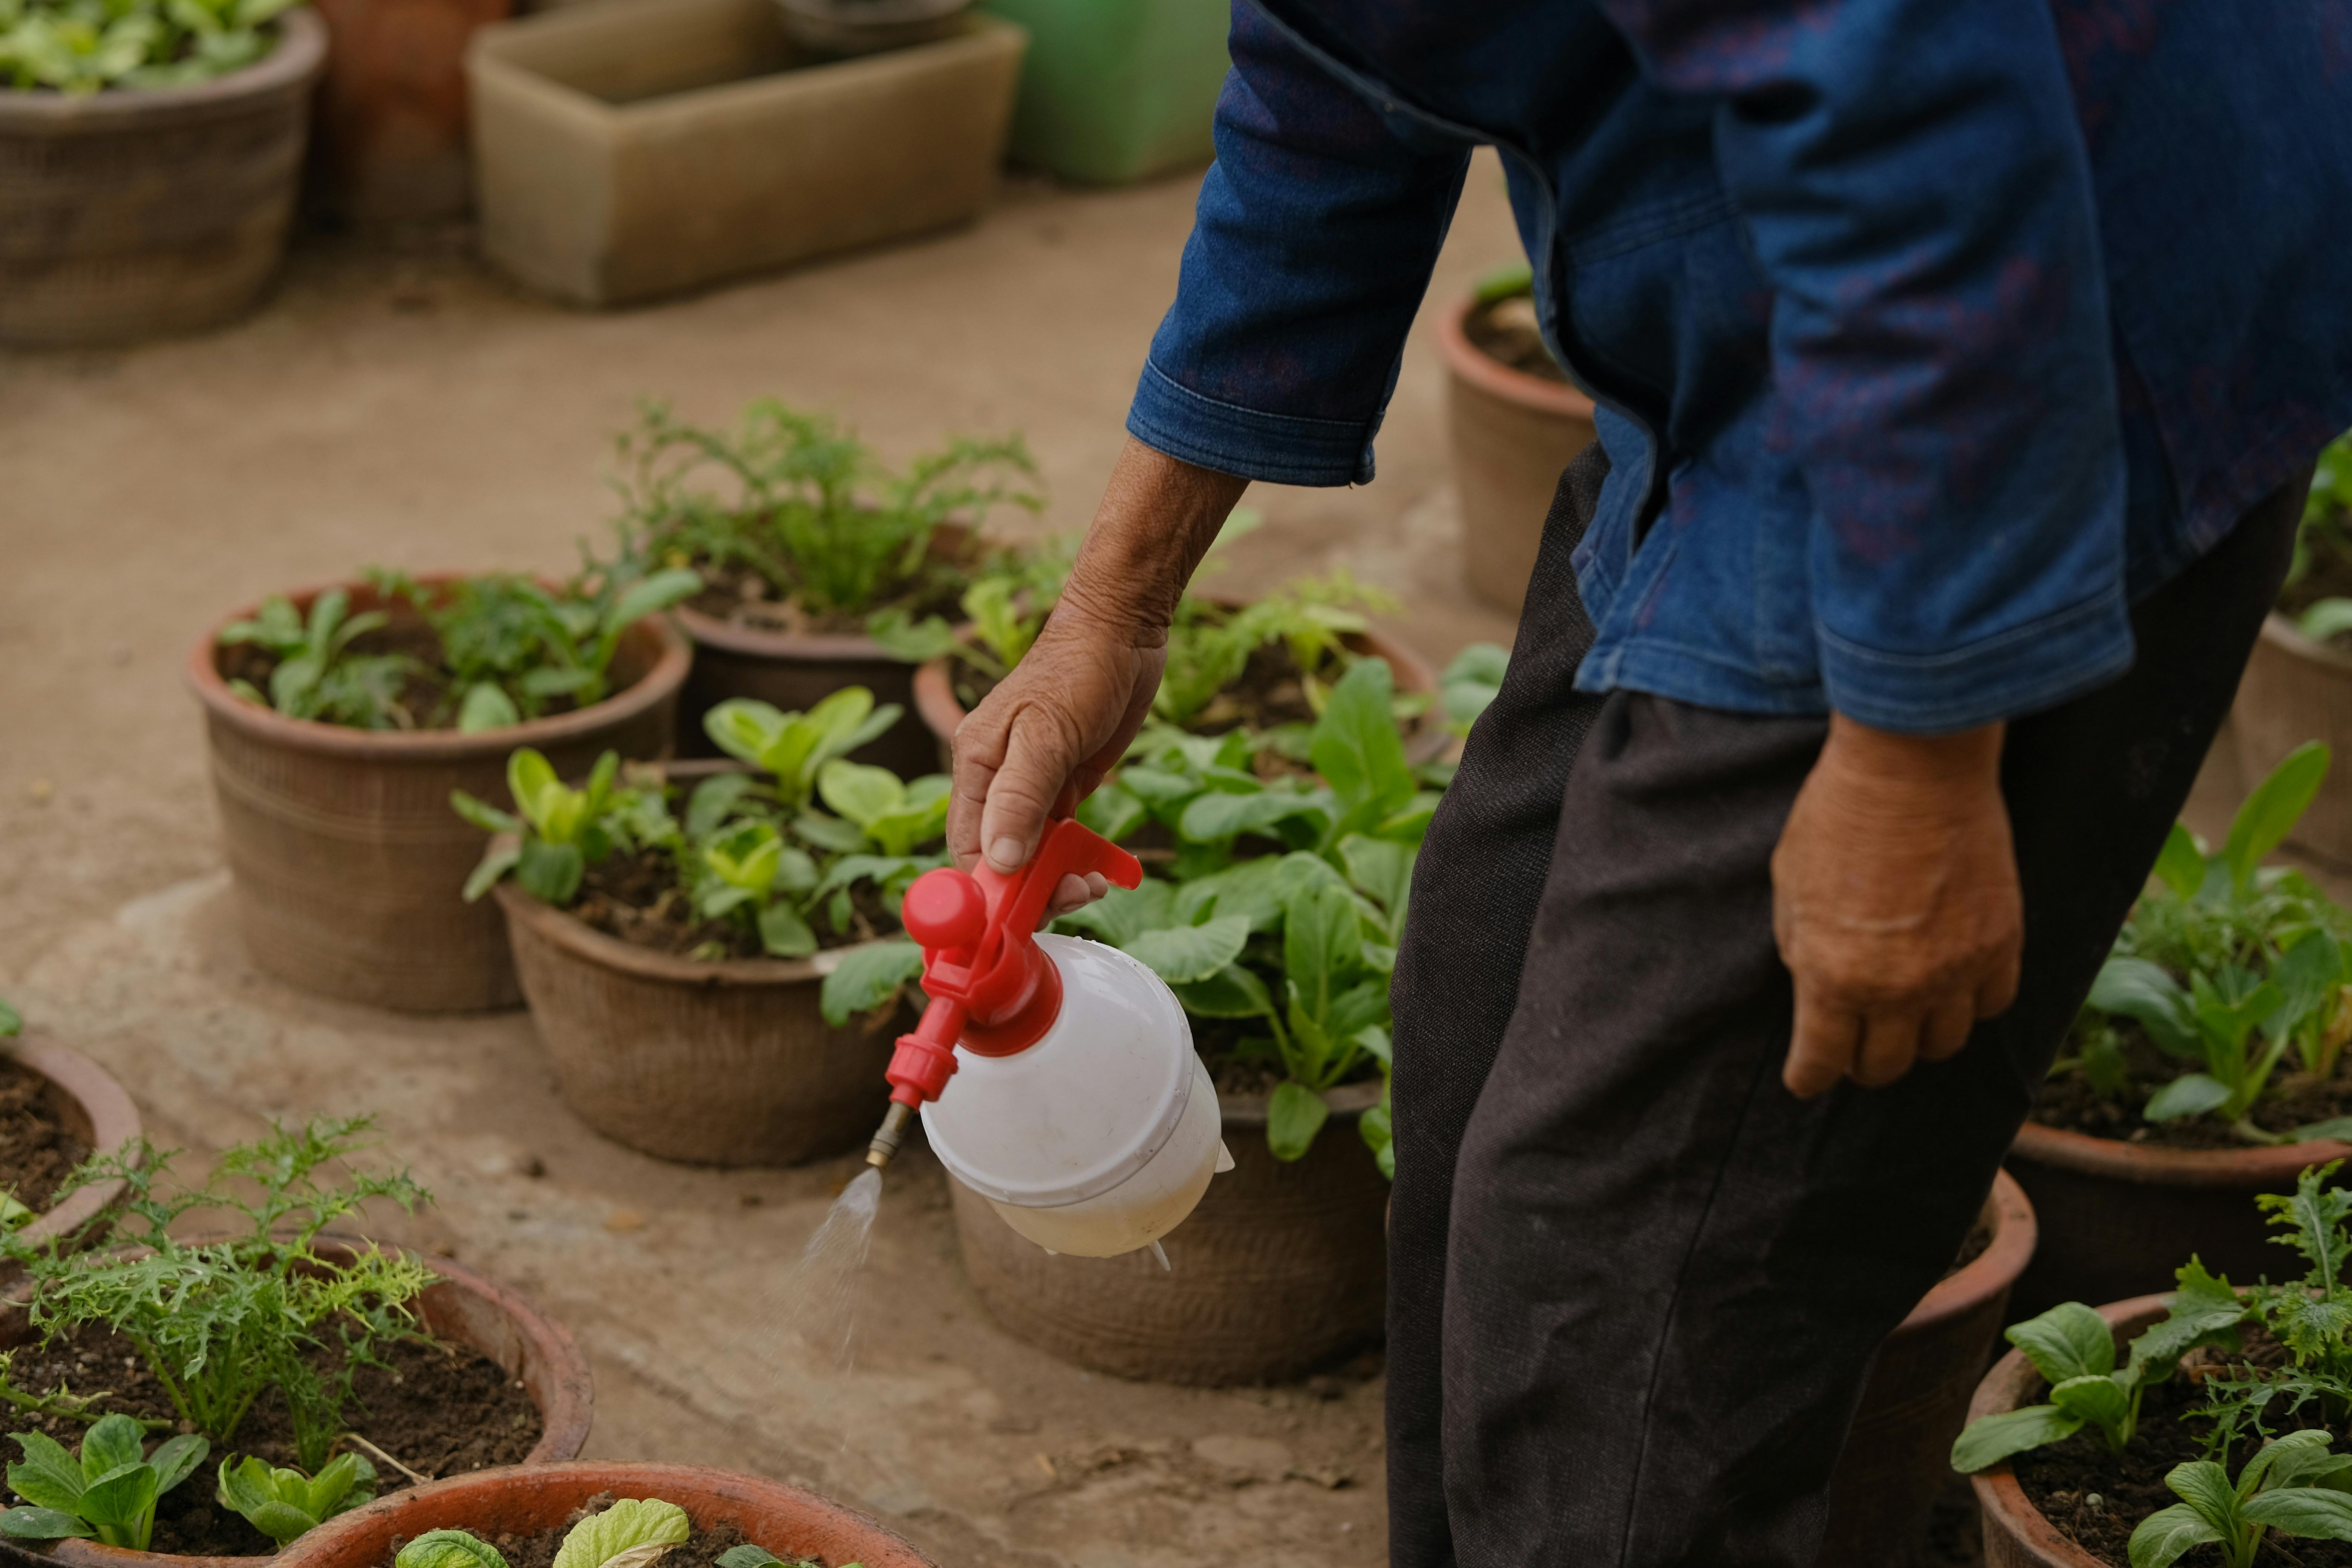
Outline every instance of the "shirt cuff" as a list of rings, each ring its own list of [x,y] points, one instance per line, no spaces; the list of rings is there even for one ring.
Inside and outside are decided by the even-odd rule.
[[[1876,649],[1817,626],[1821,677],[1831,707],[1847,718],[1889,732],[1921,735],[1948,734],[2041,711],[2105,685],[2129,669],[2135,652],[2126,598],[2119,585],[2087,600],[1965,647],[1932,654],[1900,654]]]
[[[1141,442],[1167,455],[1208,469],[1247,479],[1302,486],[1335,487],[1370,482],[1374,473],[1372,440],[1380,422],[1377,416],[1364,422],[1328,420],[1260,411],[1207,397],[1182,386],[1147,360],[1127,422],[1128,431]]]

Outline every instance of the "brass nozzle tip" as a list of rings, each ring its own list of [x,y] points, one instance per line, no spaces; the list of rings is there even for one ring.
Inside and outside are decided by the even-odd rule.
[[[866,1163],[877,1169],[887,1166],[899,1148],[913,1108],[903,1103],[893,1103],[882,1124],[869,1143]]]

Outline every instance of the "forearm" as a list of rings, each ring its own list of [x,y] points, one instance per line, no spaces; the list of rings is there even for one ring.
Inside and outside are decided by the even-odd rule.
[[[1060,626],[1063,635],[1108,630],[1131,638],[1136,647],[1163,647],[1178,600],[1249,481],[1170,457],[1131,437],[1126,443],[1047,630]]]

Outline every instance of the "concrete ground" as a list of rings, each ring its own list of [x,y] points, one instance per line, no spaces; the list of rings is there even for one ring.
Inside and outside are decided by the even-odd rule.
[[[254,973],[226,925],[226,887],[198,721],[179,666],[206,623],[270,590],[348,575],[356,566],[562,569],[608,520],[608,442],[646,395],[716,421],[758,393],[837,411],[894,458],[952,432],[1025,431],[1051,485],[1046,529],[1082,528],[1120,443],[1123,411],[1151,331],[1171,297],[1197,180],[1188,176],[1121,192],[1081,193],[1016,182],[974,226],[647,310],[587,316],[531,299],[469,258],[463,233],[301,241],[278,295],[248,321],[206,337],[121,351],[0,357],[0,987],[38,1028],[100,1059],[130,1086],[158,1141],[204,1153],[258,1131],[264,1119],[372,1111],[440,1204],[401,1234],[519,1285],[574,1330],[594,1362],[599,1410],[590,1454],[703,1462],[798,1479],[881,1514],[956,1568],[1151,1565],[1233,1558],[1279,1568],[1384,1561],[1377,1372],[1266,1391],[1192,1392],[1095,1378],[1015,1342],[989,1321],[961,1277],[937,1167],[894,1172],[862,1291],[862,1351],[847,1371],[784,1331],[786,1276],[851,1164],[727,1173],[660,1164],[599,1140],[563,1110],[525,1014],[415,1020],[303,997]],[[1461,588],[1443,437],[1442,377],[1425,310],[1381,440],[1379,481],[1358,490],[1254,489],[1270,524],[1234,552],[1238,584],[1342,563],[1404,600],[1406,634],[1433,659],[1511,627]],[[1430,296],[1442,302],[1517,247],[1492,162],[1475,173]]]

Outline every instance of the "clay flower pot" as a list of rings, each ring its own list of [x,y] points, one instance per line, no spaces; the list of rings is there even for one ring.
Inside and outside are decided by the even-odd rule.
[[[395,1541],[412,1540],[429,1530],[457,1527],[482,1535],[530,1533],[562,1525],[572,1511],[598,1494],[671,1501],[686,1510],[698,1529],[732,1523],[753,1542],[782,1557],[810,1557],[835,1567],[855,1561],[869,1568],[936,1568],[929,1560],[903,1539],[865,1515],[785,1483],[694,1466],[591,1461],[484,1470],[406,1489],[352,1510],[297,1539],[274,1559],[275,1568],[380,1568],[393,1558]]]
[[[2015,1317],[2031,1316],[2060,1302],[2115,1300],[2172,1286],[2175,1270],[2193,1250],[2211,1270],[2242,1282],[2278,1269],[2280,1251],[2266,1239],[2275,1234],[2252,1200],[2262,1193],[2292,1193],[2305,1168],[2352,1155],[2352,1147],[2335,1141],[2217,1150],[2180,1150],[2099,1138],[2026,1121],[2004,1162],[2033,1205],[2043,1244],[2014,1289]]]
[[[2121,1568],[2090,1553],[2060,1531],[2029,1500],[2006,1461],[1970,1478],[1982,1517],[1985,1568]],[[1979,1386],[1967,1413],[1969,1422],[2039,1402],[2045,1385],[2021,1352],[2011,1351],[1996,1363]],[[2167,1313],[2170,1296],[2159,1293],[2111,1303],[2097,1309],[2113,1330],[2118,1348]]]
[[[415,1013],[511,1007],[521,996],[499,914],[487,904],[465,905],[458,894],[481,852],[482,835],[449,807],[453,789],[512,810],[505,781],[508,754],[524,745],[545,752],[560,776],[583,776],[606,749],[634,760],[664,755],[672,742],[675,704],[691,659],[687,640],[657,616],[636,623],[624,637],[611,674],[614,695],[587,708],[488,731],[371,731],[289,718],[230,694],[221,672],[218,635],[250,608],[215,624],[191,650],[186,678],[205,710],[213,773],[241,929],[257,965],[303,991]],[[366,584],[346,584],[354,613],[381,605]],[[291,595],[305,609],[321,588]],[[453,580],[444,575],[420,578],[426,586]]]
[[[2315,738],[2328,743],[2340,760],[2352,754],[2352,654],[2304,636],[2284,615],[2270,614],[2252,651],[2235,699],[2231,717],[2242,772],[2248,779],[2263,778],[2295,747]],[[2352,865],[2352,766],[2338,763],[2289,836],[2292,842],[2340,865]]]
[[[299,8],[280,16],[277,46],[252,65],[206,82],[150,90],[111,89],[86,96],[0,88],[0,345],[56,346],[120,342],[213,328],[255,305],[278,271],[293,215],[309,127],[310,89],[326,59],[328,30],[313,13]]]
[[[804,711],[843,687],[862,686],[872,690],[877,706],[896,702],[908,711],[890,731],[851,755],[856,762],[883,766],[907,779],[934,771],[938,760],[929,732],[916,712],[915,668],[893,657],[877,641],[862,634],[820,635],[772,631],[727,622],[681,605],[675,613],[695,645],[696,656],[680,710],[679,749],[684,756],[709,757],[719,754],[702,726],[704,715],[719,702],[735,698],[757,699],[787,712]]]
[[[1470,342],[1465,326],[1477,301],[1466,300],[1439,319],[1439,347],[1447,367],[1450,445],[1462,513],[1465,580],[1478,597],[1516,613],[1520,607],[1561,473],[1572,458],[1595,438],[1594,404],[1574,387],[1533,376],[1490,357]]]
[[[415,1305],[426,1330],[438,1339],[468,1347],[491,1358],[524,1384],[541,1415],[544,1430],[525,1462],[531,1468],[573,1458],[584,1443],[593,1419],[593,1380],[586,1362],[569,1332],[544,1315],[526,1298],[449,1259],[429,1257],[421,1258],[442,1280],[425,1290]],[[131,1551],[89,1540],[67,1539],[32,1552],[20,1545],[8,1548],[23,1560],[44,1561],[68,1568],[254,1568],[262,1562],[286,1563],[290,1553],[279,1552],[275,1558],[186,1556]],[[0,1318],[0,1350],[28,1342],[32,1331],[20,1311]],[[350,1254],[351,1248],[322,1241],[320,1252]],[[202,1469],[184,1485],[207,1485],[210,1470]],[[518,1468],[458,1478],[520,1473]]]
[[[510,16],[514,0],[314,0],[331,32],[332,47],[318,102],[317,195],[332,210],[364,224],[463,216],[471,205],[465,51],[478,28]]]
[[[111,1152],[136,1142],[143,1131],[139,1113],[124,1088],[94,1061],[31,1030],[6,1051],[11,1060],[47,1079],[47,1103],[52,1114],[93,1152]],[[71,1234],[114,1205],[122,1194],[123,1182],[112,1180],[84,1186],[16,1232],[21,1241],[35,1247]],[[13,1278],[20,1271],[11,1263],[1,1277]]]
[[[1407,759],[1415,764],[1432,761],[1444,752],[1454,738],[1443,729],[1433,701],[1439,685],[1429,665],[1401,640],[1374,630],[1360,634],[1346,634],[1342,639],[1357,654],[1380,657],[1391,668],[1393,689],[1399,693],[1426,693],[1433,699],[1430,710],[1402,725]],[[917,666],[913,673],[913,705],[930,735],[935,756],[921,771],[952,769],[952,736],[967,712],[955,692],[950,656]]]
[[[2004,1173],[1997,1175],[1981,1214],[1993,1237],[1983,1253],[1932,1288],[1882,1346],[1831,1484],[1828,1528],[1816,1562],[1820,1568],[1869,1568],[1886,1562],[1898,1544],[1920,1539],[1935,1500],[1948,1479],[1950,1446],[1966,1424],[1969,1405],[1987,1359],[2007,1322],[2010,1290],[2036,1249],[2036,1215],[2019,1185]]]
[[[533,1018],[567,1105],[597,1132],[645,1153],[685,1163],[728,1165],[790,1165],[837,1152],[866,1140],[887,1110],[885,1071],[894,1042],[893,1032],[828,1025],[818,1007],[823,978],[849,949],[829,950],[804,960],[757,959],[698,962],[659,952],[605,934],[505,881],[496,889]]]
[[[1255,1384],[1293,1379],[1381,1340],[1384,1327],[1386,1184],[1357,1130],[1359,1117],[1378,1101],[1379,1085],[1349,1085],[1326,1093],[1333,1113],[1305,1157],[1295,1163],[1277,1162],[1265,1146],[1265,1098],[1221,1096],[1224,1141],[1235,1168],[1213,1178],[1197,1209],[1162,1241],[1171,1267],[1164,1270],[1148,1248],[1111,1258],[1055,1256],[1010,1229],[982,1197],[950,1179],[965,1271],[993,1318],[1013,1336],[1070,1361],[1129,1378],[1198,1385]]]

